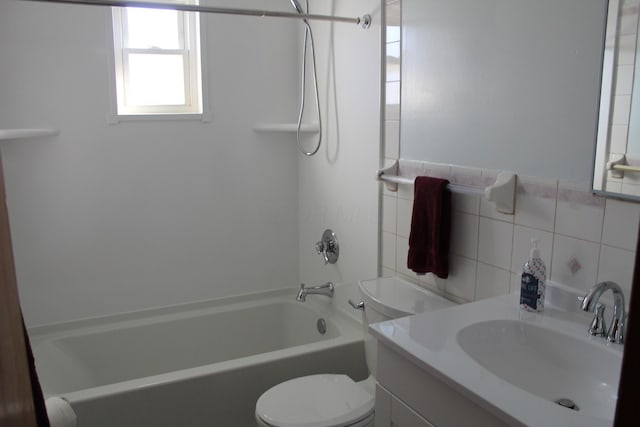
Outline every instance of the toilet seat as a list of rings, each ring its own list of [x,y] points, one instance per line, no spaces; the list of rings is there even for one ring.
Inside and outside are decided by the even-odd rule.
[[[369,425],[373,419],[373,414],[375,399],[372,395],[346,375],[328,374],[321,374],[297,378],[278,384],[261,395],[256,404],[256,418],[266,426],[289,427],[352,427]]]

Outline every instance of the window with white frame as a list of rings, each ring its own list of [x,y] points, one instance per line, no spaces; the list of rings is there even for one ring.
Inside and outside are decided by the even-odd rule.
[[[112,8],[115,69],[115,80],[118,116],[134,115],[185,114],[202,114],[203,110],[201,74],[199,17],[197,13],[165,10],[126,7],[128,8]]]

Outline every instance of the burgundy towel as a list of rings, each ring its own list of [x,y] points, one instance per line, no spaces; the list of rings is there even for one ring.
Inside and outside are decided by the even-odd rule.
[[[424,274],[430,272],[443,279],[448,277],[448,261],[451,215],[451,194],[447,188],[448,180],[424,176],[415,178],[414,200],[409,241],[408,268],[419,274]]]

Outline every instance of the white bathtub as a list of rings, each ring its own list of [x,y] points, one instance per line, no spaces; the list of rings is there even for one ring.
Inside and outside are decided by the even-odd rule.
[[[255,295],[229,298],[172,307],[31,328],[29,332],[40,380],[45,396],[63,396],[70,402],[78,417],[78,427],[127,426],[252,426],[255,401],[263,391],[289,378],[323,372],[346,373],[357,381],[367,376],[363,350],[361,325],[353,318],[335,309],[321,296],[310,296],[305,303],[295,302],[295,289]],[[325,335],[319,333],[316,325],[319,318],[326,320],[327,328]]]

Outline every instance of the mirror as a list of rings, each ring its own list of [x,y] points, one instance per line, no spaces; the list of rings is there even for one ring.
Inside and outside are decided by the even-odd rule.
[[[609,6],[603,65],[603,72],[597,145],[593,181],[593,188],[596,193],[625,199],[640,200],[640,97],[634,95],[634,89],[640,88],[640,75],[634,71],[639,70],[640,56],[638,52],[638,0],[611,0]]]
[[[591,187],[602,61],[602,53],[607,5],[607,0],[542,0],[531,2],[460,0],[452,3],[434,0],[402,0],[403,31],[402,54],[401,158],[509,171],[535,177],[552,177],[580,184],[586,189]]]

